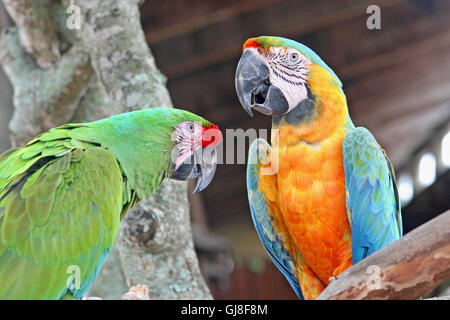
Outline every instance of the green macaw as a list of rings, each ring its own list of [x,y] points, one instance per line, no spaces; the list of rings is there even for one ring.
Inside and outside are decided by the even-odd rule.
[[[11,149],[0,155],[0,299],[39,299],[82,298],[99,272],[117,236],[120,220],[138,201],[151,195],[165,178],[183,180],[198,178],[196,192],[204,189],[212,181],[216,166],[216,155],[215,148],[222,138],[217,126],[199,116],[180,109],[155,108],[122,114],[90,123],[68,124],[50,130],[35,138],[22,148]],[[79,279],[71,278],[72,268],[79,268]]]

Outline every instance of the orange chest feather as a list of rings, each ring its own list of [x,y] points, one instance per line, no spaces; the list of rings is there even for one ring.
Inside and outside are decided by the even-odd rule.
[[[272,162],[276,161],[273,157],[278,153],[278,171],[276,177],[272,177],[272,192],[275,184],[278,195],[277,204],[280,209],[284,222],[294,244],[317,275],[323,282],[328,283],[328,278],[340,272],[351,264],[351,253],[350,230],[346,211],[345,198],[345,180],[343,164],[342,145],[344,134],[338,134],[324,141],[314,144],[301,143],[277,146],[276,143],[272,152]],[[262,189],[266,185],[262,183]],[[280,140],[284,137],[280,136]]]

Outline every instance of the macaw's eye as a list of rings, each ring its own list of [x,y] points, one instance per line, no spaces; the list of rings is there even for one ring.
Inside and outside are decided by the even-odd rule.
[[[297,53],[292,53],[290,56],[290,60],[293,61],[297,61],[299,56]]]
[[[191,132],[194,132],[195,130],[194,124],[193,123],[189,123],[188,122],[187,127]]]

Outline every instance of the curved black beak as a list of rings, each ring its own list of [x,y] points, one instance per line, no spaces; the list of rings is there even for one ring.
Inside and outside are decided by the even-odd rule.
[[[270,79],[270,71],[267,65],[264,63],[263,58],[251,49],[246,49],[241,57],[237,67],[235,78],[235,83],[237,94],[241,104],[246,112],[253,117],[252,108],[266,115],[283,114],[289,110],[289,104],[282,91],[277,87],[271,84]]]
[[[181,180],[185,180],[198,178],[196,187],[194,193],[199,192],[203,190],[209,185],[213,178],[215,174],[217,163],[217,157],[216,150],[214,146],[210,146],[204,149],[200,149],[194,153],[191,157],[186,159],[172,174],[172,179]]]

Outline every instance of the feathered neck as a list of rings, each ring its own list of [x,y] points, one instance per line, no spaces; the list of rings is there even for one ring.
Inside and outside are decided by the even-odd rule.
[[[301,142],[312,144],[318,143],[331,136],[337,130],[346,130],[353,125],[349,116],[345,94],[343,92],[340,81],[320,65],[311,64],[307,83],[308,91],[308,98],[304,100],[301,104],[290,112],[282,116],[273,116],[272,129],[279,129],[280,138],[279,139],[280,146],[284,144],[295,144]]]

